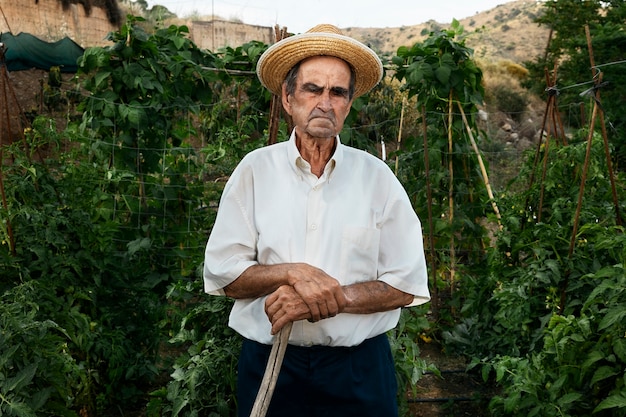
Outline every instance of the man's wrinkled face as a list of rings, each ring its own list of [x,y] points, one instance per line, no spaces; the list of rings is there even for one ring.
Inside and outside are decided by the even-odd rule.
[[[344,61],[338,58],[326,56],[311,57],[301,63],[297,76],[295,90],[292,95],[287,93],[285,85],[283,87],[282,99],[284,108],[292,118],[297,133],[307,135],[314,138],[334,138],[341,130],[351,107],[352,100],[349,96],[349,92],[351,73],[349,65]]]

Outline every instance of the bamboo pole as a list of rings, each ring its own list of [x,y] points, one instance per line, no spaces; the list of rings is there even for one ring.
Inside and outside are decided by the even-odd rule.
[[[543,205],[545,193],[545,180],[547,173],[550,145],[550,135],[548,135],[545,142],[543,162],[542,167],[542,171],[540,185],[540,193],[538,206],[537,211],[537,221],[539,224],[542,220]]]
[[[396,176],[398,175],[399,167],[399,158],[398,151],[400,150],[401,144],[402,132],[403,128],[404,116],[405,108],[407,100],[406,99],[406,95],[403,95],[403,97],[401,109],[400,122],[397,140],[397,146],[396,151],[397,149],[395,160],[395,172]]]
[[[460,102],[458,102],[458,106],[460,110],[465,128],[470,139],[472,147],[477,157],[485,186],[493,209],[497,219],[500,228],[502,227],[501,222],[501,216],[493,194],[486,169],[481,155],[468,122],[464,111]]]
[[[600,107],[600,126],[604,144],[604,148],[607,161],[607,167],[609,174],[610,183],[611,187],[613,203],[616,216],[616,223],[619,227],[623,225],[622,217],[621,216],[619,202],[616,189],[616,185],[615,176],[612,165],[610,150],[608,139],[607,131],[603,111]]]
[[[452,232],[452,227],[454,218],[454,177],[453,154],[454,149],[453,146],[453,127],[452,129],[453,121],[453,91],[451,88],[448,103],[448,159],[449,181],[448,197],[449,203],[449,222]],[[456,254],[455,249],[454,234],[450,233],[450,292],[452,296],[455,279],[456,267]]]
[[[425,107],[422,105],[422,129],[424,152],[424,160],[426,184],[427,198],[428,223],[429,227],[429,250],[431,262],[430,268],[431,276],[432,309],[435,320],[439,319],[439,298],[437,280],[437,261],[434,243],[434,227],[432,209],[433,202],[432,199],[432,189],[430,175],[429,150],[427,135],[427,128]]]
[[[558,113],[556,103],[556,97],[557,93],[556,86],[557,75],[556,77],[557,65],[555,64],[553,76],[551,80],[549,73],[545,70],[546,83],[551,91],[549,105],[546,110],[546,114],[543,122],[547,124],[548,116],[552,122],[552,129],[548,128],[545,143],[543,154],[543,161],[541,174],[539,203],[537,209],[537,222],[541,222],[542,218],[544,198],[545,196],[545,179],[547,174],[550,146],[551,132],[555,133],[557,143],[558,145],[558,134],[557,119],[554,113]],[[540,149],[543,138],[543,133],[540,137],[539,148]],[[546,128],[542,127],[543,132]]]
[[[556,103],[556,97],[558,93],[556,89],[556,82],[557,64],[555,64],[552,79],[546,68],[544,71],[548,93],[548,97],[544,114],[538,142],[537,145],[533,167],[529,181],[528,190],[532,188],[542,146],[544,133],[546,134],[540,184],[540,193],[537,211],[537,221],[541,221],[545,188],[545,178],[547,170],[547,165],[551,133],[551,129],[547,127],[549,119],[552,119],[553,129],[554,132],[560,131],[562,135],[564,144],[567,144],[563,127],[560,116],[558,114]],[[524,207],[528,209],[528,196]]]
[[[6,230],[10,252],[12,256],[16,256],[15,240],[9,214],[4,184],[3,174],[2,171],[4,154],[2,148],[0,148],[0,193],[2,201],[3,206],[7,212],[6,225]]]
[[[556,91],[553,86],[548,73],[547,69],[544,70],[547,84],[548,97],[545,108],[541,127],[539,137],[537,144],[533,166],[533,168],[531,172],[528,187],[529,191],[534,184],[534,177],[537,170],[538,163],[541,152],[541,148],[543,137],[546,132],[549,137],[549,132],[546,128],[548,120],[548,116],[554,103],[556,95]]]
[[[596,118],[600,117],[603,122],[603,114],[602,109],[599,103],[599,92],[595,87],[592,91],[593,97],[593,109],[588,133],[585,159],[579,192],[577,205],[577,209],[575,215],[572,235],[570,241],[569,252],[569,256],[573,255],[578,227],[579,219],[582,208],[582,203],[590,156]],[[621,225],[621,219],[619,219],[619,205],[617,201],[617,197],[614,184],[612,167],[610,155],[608,147],[608,141],[605,136],[606,130],[604,123],[602,123],[603,127],[603,138],[605,141],[605,149],[614,197],[614,203],[618,217],[617,222]],[[602,81],[602,74],[597,72],[594,60],[591,38],[588,25],[585,25],[585,29],[589,51],[590,60],[596,82],[596,86],[600,85]]]
[[[0,118],[0,193],[3,206],[7,214],[5,223],[7,236],[10,252],[12,256],[16,255],[15,239],[11,223],[6,196],[3,174],[4,160],[4,148],[5,146],[4,133],[7,132],[7,138],[11,136],[11,127],[9,109],[9,102],[7,92],[10,86],[7,70],[5,63],[5,56],[6,48],[0,44],[0,81],[1,107],[5,109],[5,118]],[[6,145],[10,143],[8,138]]]
[[[573,223],[573,228],[570,240],[568,255],[571,257],[573,253],[578,229],[580,214],[582,210],[582,205],[585,186],[588,170],[590,158],[592,141],[594,132],[593,127],[595,124],[598,112],[598,108],[597,103],[594,103],[591,119],[589,132],[587,138],[586,152],[585,157],[577,201],[577,206]]]
[[[593,96],[593,108],[588,132],[585,158],[583,168],[579,190],[576,209],[573,224],[568,251],[568,259],[572,258],[576,242],[585,187],[589,165],[595,125],[599,110],[599,104],[596,96],[597,92],[594,88],[592,92]],[[561,287],[560,302],[560,311],[563,312],[566,304],[567,290],[569,285],[570,271],[567,271]],[[589,30],[589,26],[585,25],[585,30],[588,44],[590,59],[593,68],[595,67],[591,41]],[[600,74],[596,81],[597,86],[602,80],[602,75]]]
[[[616,215],[616,224],[621,227],[622,223],[615,181],[615,175],[613,170],[606,126],[603,109],[600,103],[600,94],[598,89],[593,90],[595,94],[594,101],[598,107],[600,124],[607,164],[612,193],[613,202]],[[596,85],[599,86],[602,81],[602,75],[598,70],[595,63],[592,44],[588,24],[585,28],[590,57],[590,61],[594,79],[598,78]]]

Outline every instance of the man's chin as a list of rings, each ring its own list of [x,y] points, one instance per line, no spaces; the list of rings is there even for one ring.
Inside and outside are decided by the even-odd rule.
[[[309,125],[307,129],[307,132],[310,136],[318,138],[334,138],[338,133],[334,125],[331,126]]]
[[[336,137],[336,133],[334,133],[334,131],[323,132],[315,131],[308,131],[309,136],[313,138],[320,139],[333,139]]]

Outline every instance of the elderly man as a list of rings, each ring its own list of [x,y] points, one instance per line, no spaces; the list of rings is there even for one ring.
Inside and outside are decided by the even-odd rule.
[[[236,299],[228,324],[244,337],[238,372],[238,416],[249,416],[262,378],[274,335],[288,323],[294,323],[268,415],[289,417],[350,416],[388,417],[397,415],[395,368],[386,332],[397,325],[401,308],[428,302],[429,296],[421,230],[421,225],[402,186],[385,163],[370,154],[342,145],[339,135],[354,99],[372,89],[382,78],[382,64],[374,52],[330,25],[319,25],[305,33],[287,38],[269,47],[258,61],[257,73],[264,86],[282,98],[282,105],[295,124],[290,140],[250,152],[238,165],[224,189],[216,222],[207,243],[204,268],[205,290],[211,294],[222,294]]]

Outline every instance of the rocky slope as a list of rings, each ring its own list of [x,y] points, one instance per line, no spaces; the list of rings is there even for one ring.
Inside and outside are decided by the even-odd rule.
[[[543,53],[548,42],[549,30],[535,23],[534,19],[542,13],[543,3],[533,0],[518,0],[505,3],[494,8],[469,17],[461,17],[457,19],[465,29],[466,45],[474,49],[476,57],[491,60],[508,60],[519,63],[531,60]],[[428,32],[448,28],[451,22],[441,23],[433,21],[429,21],[419,25],[394,28],[344,28],[345,33],[369,45],[383,55],[392,56],[400,46],[410,46],[424,39]]]

